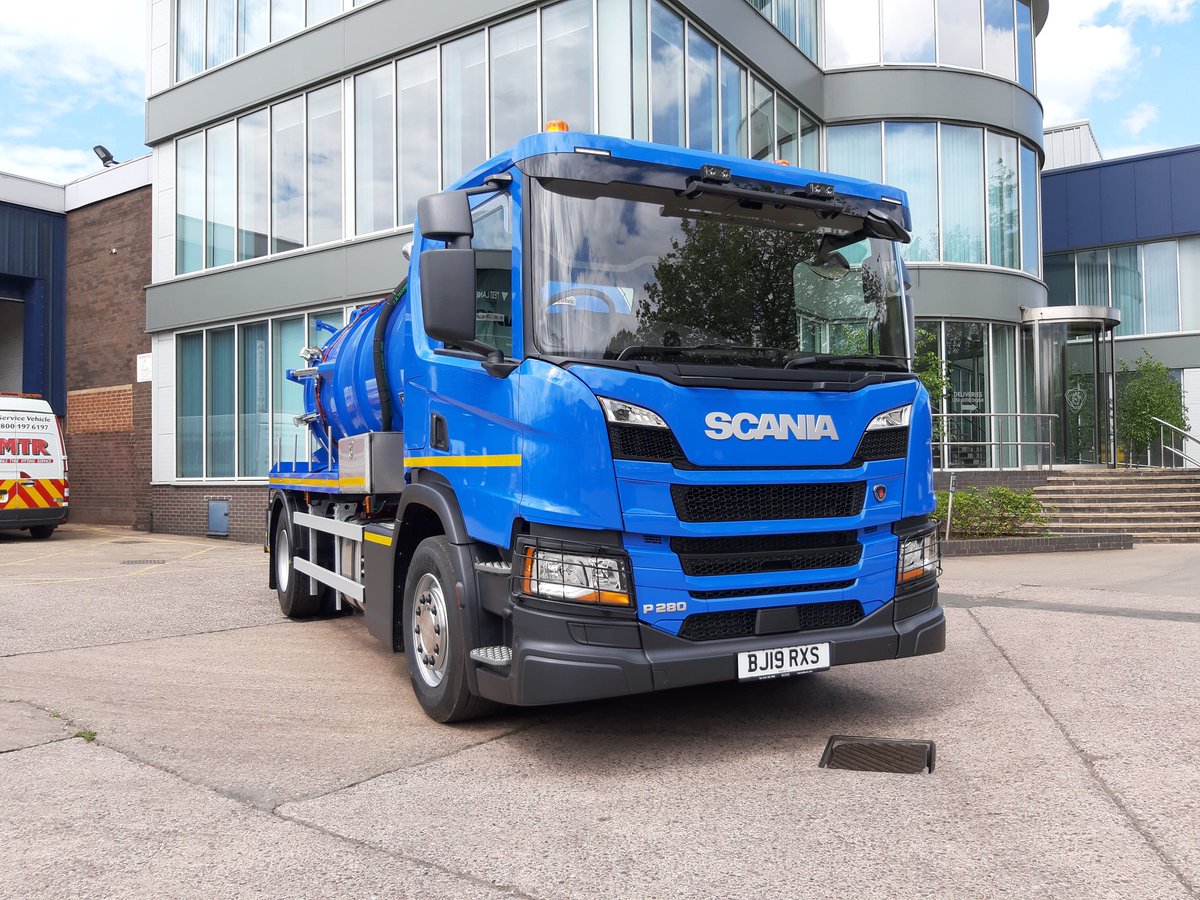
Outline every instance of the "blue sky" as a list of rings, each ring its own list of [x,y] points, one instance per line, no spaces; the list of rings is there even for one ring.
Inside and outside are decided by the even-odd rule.
[[[145,153],[142,114],[145,90],[146,24],[147,3],[143,0],[8,0],[0,30],[0,170],[62,184],[99,168],[91,146],[106,145],[119,161]],[[1047,126],[1089,117],[1106,158],[1200,143],[1200,0],[1051,0],[1049,23],[1038,41],[1039,91],[1046,108]]]

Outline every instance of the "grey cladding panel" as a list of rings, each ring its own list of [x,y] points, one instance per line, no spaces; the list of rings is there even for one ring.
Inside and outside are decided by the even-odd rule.
[[[1016,133],[1040,148],[1044,142],[1042,108],[1036,99],[1020,86],[982,74],[924,68],[890,67],[836,72],[825,77],[825,108],[829,125],[840,121],[914,118],[947,120],[986,125]]]
[[[1017,323],[1021,321],[1021,307],[1039,307],[1047,305],[1047,290],[1041,282],[1021,274],[977,269],[923,268],[914,266],[909,268],[913,279],[912,291],[916,316],[941,318],[954,317],[975,318]]]
[[[1195,335],[1165,335],[1161,337],[1155,337],[1116,341],[1115,349],[1118,360],[1124,361],[1132,367],[1145,348],[1159,362],[1172,369],[1188,369],[1197,367],[1199,341]],[[1196,432],[1198,423],[1192,422],[1192,430]]]
[[[400,250],[411,239],[407,233],[381,238],[206,274],[199,277],[153,285],[147,289],[147,332],[154,332],[229,320],[281,313],[300,308],[382,297],[405,276],[406,264]]]

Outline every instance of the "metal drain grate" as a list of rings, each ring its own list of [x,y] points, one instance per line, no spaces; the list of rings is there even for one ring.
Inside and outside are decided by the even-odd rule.
[[[124,565],[157,565],[164,564],[168,561],[164,559],[143,559],[139,560],[125,560],[120,563]]]
[[[125,540],[120,540],[111,542],[115,545],[124,545],[139,544],[146,543],[146,541],[138,539],[127,539]]]
[[[830,738],[820,761],[820,767],[846,770],[908,774],[933,773],[936,747],[934,741],[859,737],[836,735]]]

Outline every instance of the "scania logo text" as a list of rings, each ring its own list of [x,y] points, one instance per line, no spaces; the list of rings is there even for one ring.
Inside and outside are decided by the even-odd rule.
[[[745,441],[771,438],[779,440],[791,439],[813,441],[828,439],[835,441],[840,440],[835,425],[830,415],[812,415],[764,414],[713,412],[706,416],[706,436],[715,440],[726,440],[732,437]]]

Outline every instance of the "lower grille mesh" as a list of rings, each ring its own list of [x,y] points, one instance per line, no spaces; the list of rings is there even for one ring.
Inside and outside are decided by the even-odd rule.
[[[694,641],[708,641],[753,636],[756,632],[757,610],[737,610],[739,611],[692,614],[685,619],[679,633],[682,638]],[[861,605],[858,601],[837,601],[833,602],[798,605],[795,609],[799,617],[799,631],[803,632],[850,626],[865,618]]]
[[[866,482],[827,484],[672,485],[671,492],[678,517],[685,522],[723,522],[849,517],[861,513],[865,496]]]

